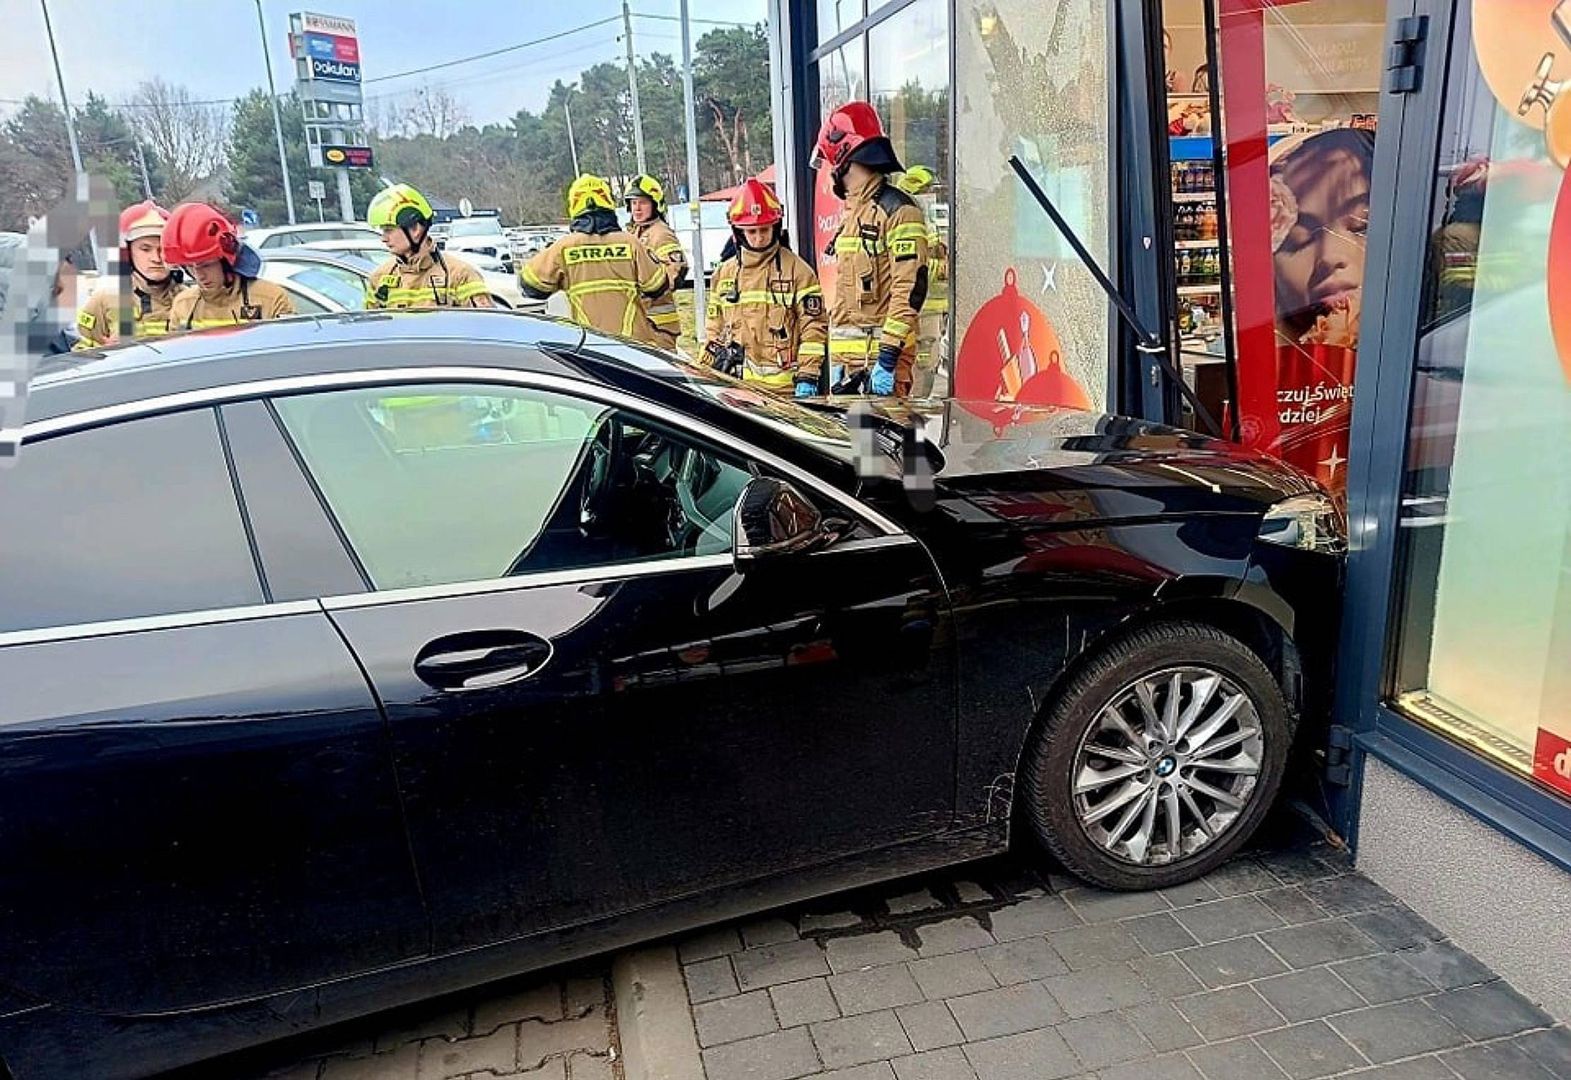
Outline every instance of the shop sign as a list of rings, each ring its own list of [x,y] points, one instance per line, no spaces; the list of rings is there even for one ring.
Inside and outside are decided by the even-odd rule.
[[[374,167],[372,149],[365,147],[330,145],[323,145],[321,149],[323,162],[323,167],[334,168],[369,169]]]
[[[305,51],[310,58],[328,61],[338,61],[348,64],[358,65],[360,61],[357,38],[333,35],[306,33],[303,37]]]
[[[348,63],[338,60],[328,60],[315,57],[310,57],[311,78],[350,83],[359,83],[361,78],[359,63]]]
[[[1534,757],[1534,775],[1536,779],[1567,794],[1571,794],[1571,742],[1548,730],[1540,728],[1537,735]]]

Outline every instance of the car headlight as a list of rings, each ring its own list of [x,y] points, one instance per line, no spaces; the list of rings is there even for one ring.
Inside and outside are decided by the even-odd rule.
[[[1346,550],[1346,528],[1344,516],[1332,498],[1324,493],[1316,492],[1291,497],[1275,504],[1267,510],[1259,527],[1258,539],[1283,546],[1331,554],[1343,554]]]

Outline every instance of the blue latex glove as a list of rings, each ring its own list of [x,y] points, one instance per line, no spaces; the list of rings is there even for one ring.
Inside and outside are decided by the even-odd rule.
[[[818,395],[818,385],[816,381],[796,381],[794,395],[797,398],[806,398],[813,397]]]
[[[876,364],[870,372],[869,387],[872,394],[880,396],[893,395],[895,388],[895,373],[899,356],[899,349],[884,344],[880,349]]]

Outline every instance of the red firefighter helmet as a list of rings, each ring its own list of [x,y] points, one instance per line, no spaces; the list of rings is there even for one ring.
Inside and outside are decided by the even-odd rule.
[[[152,201],[148,200],[125,208],[119,216],[119,237],[121,246],[125,246],[139,239],[161,236],[170,217],[170,213]]]
[[[163,235],[164,257],[169,265],[192,266],[217,260],[235,262],[241,248],[235,228],[216,208],[204,203],[185,203],[177,206],[168,218]]]
[[[854,151],[870,140],[886,138],[881,121],[874,107],[865,101],[851,101],[837,108],[829,114],[821,127],[810,164],[815,169],[828,165],[837,172],[846,165]]]
[[[755,177],[745,181],[728,208],[727,217],[732,227],[762,227],[779,223],[783,217],[782,205],[771,187]]]

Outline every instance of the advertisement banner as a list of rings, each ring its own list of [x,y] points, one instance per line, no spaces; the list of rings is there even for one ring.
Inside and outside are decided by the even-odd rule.
[[[1566,794],[1571,794],[1571,742],[1542,727],[1538,730],[1534,756],[1534,775],[1536,779]]]
[[[374,167],[372,150],[367,147],[362,147],[335,145],[323,145],[321,148],[323,167],[333,168],[370,169]]]
[[[352,37],[357,36],[355,21],[349,18],[308,13],[301,13],[302,27],[304,32]]]
[[[359,83],[361,78],[359,64],[318,58],[313,56],[310,60],[310,70],[312,79],[352,83]]]
[[[357,38],[311,33],[307,33],[302,36],[307,55],[312,58],[358,65],[360,61]]]

